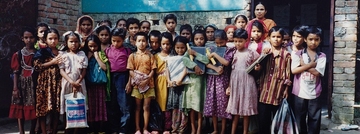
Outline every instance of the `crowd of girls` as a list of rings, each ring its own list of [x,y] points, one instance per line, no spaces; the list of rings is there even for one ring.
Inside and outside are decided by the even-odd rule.
[[[65,133],[119,133],[152,134],[187,133],[198,134],[205,133],[204,128],[210,128],[212,134],[225,134],[228,121],[232,119],[231,134],[238,133],[238,121],[242,119],[242,133],[257,132],[263,134],[270,133],[271,119],[279,107],[282,100],[291,97],[296,105],[292,105],[299,130],[303,133],[319,133],[320,123],[320,105],[318,100],[321,90],[321,78],[324,74],[326,59],[326,55],[317,50],[322,37],[320,28],[307,26],[298,26],[286,35],[291,37],[291,42],[282,42],[286,39],[284,29],[276,26],[275,22],[264,17],[266,10],[264,4],[258,4],[255,9],[256,18],[250,21],[243,15],[237,15],[234,19],[234,24],[226,26],[223,31],[212,24],[201,26],[197,25],[193,28],[188,24],[181,25],[179,34],[174,30],[177,23],[177,17],[173,14],[166,15],[163,19],[167,32],[152,30],[149,21],[140,21],[135,18],[119,19],[113,28],[109,20],[100,21],[95,28],[94,20],[89,16],[85,15],[79,18],[76,31],[65,32],[61,37],[57,30],[42,23],[37,26],[37,32],[31,28],[25,28],[21,33],[21,38],[24,43],[24,48],[13,54],[11,62],[14,83],[9,117],[18,119],[20,133],[24,133],[24,120],[31,120],[31,128],[30,133],[57,133],[60,115],[65,115],[65,95],[74,92],[81,92],[86,96],[87,118],[90,127],[86,129],[67,129]],[[225,51],[223,55],[214,52],[206,53],[197,52],[193,47],[219,49],[224,47]],[[154,106],[158,106],[163,117],[152,123],[150,109]],[[261,56],[265,54],[269,55],[260,63],[256,65],[250,74],[245,70]],[[176,66],[178,79],[172,79],[170,68]],[[205,65],[207,69],[215,70],[216,74],[207,74],[200,64]],[[104,74],[105,81],[98,81],[100,74]],[[218,61],[222,66],[212,65],[212,60]],[[64,45],[59,44],[60,38],[64,38]],[[218,120],[221,120],[221,127],[218,127]],[[149,105],[155,101],[157,105]],[[41,127],[36,129],[36,124]],[[175,66],[175,60],[179,61]]]

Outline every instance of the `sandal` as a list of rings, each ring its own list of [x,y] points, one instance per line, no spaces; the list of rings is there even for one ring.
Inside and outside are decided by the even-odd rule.
[[[359,126],[357,125],[347,125],[343,127],[340,129],[343,131],[355,130],[358,130],[359,128]]]

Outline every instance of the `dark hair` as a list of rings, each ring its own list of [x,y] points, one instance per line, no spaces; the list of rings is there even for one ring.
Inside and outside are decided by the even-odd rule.
[[[318,27],[314,26],[309,26],[306,31],[307,31],[305,36],[303,37],[307,38],[309,34],[314,34],[320,37],[321,40],[322,36],[322,29]]]
[[[110,20],[103,20],[98,23],[99,27],[100,25],[100,24],[104,23],[108,23],[110,26],[108,27],[112,28],[112,24]]]
[[[163,32],[160,37],[162,38],[160,38],[160,42],[161,44],[161,40],[164,38],[168,39],[171,46],[172,48],[173,42],[173,37],[171,33],[167,32]]]
[[[190,31],[188,32],[192,33],[192,29],[191,25],[187,24],[183,24],[185,25],[181,25],[180,30],[180,35],[182,31],[185,30]]]
[[[217,26],[213,24],[209,24],[204,27],[205,32],[207,28],[210,27],[214,29],[214,31],[219,29],[216,27]]]
[[[29,33],[33,34],[34,38],[37,39],[37,38],[36,34],[37,36],[36,32],[37,33],[35,29],[32,27],[28,27],[26,26],[22,28],[20,35],[20,37],[23,37],[25,32],[31,32]]]
[[[91,24],[92,28],[94,24],[93,25],[93,20],[87,16],[82,17],[79,21],[79,25],[80,25],[86,20],[88,20]]]
[[[248,18],[244,15],[237,15],[236,17],[235,15],[234,23],[234,25],[239,18],[243,18],[244,21],[245,19],[245,23],[248,23]]]
[[[149,41],[147,42],[150,42],[150,37],[153,36],[158,38],[158,43],[160,43],[161,39],[161,32],[157,30],[153,30],[149,32]]]
[[[248,38],[248,34],[246,30],[240,28],[240,29],[235,30],[233,37],[234,38],[239,38],[247,40]]]
[[[140,26],[140,21],[138,19],[134,18],[128,18],[126,22],[126,28],[129,28],[130,24],[137,24],[139,28]]]
[[[168,14],[164,17],[163,22],[165,23],[168,21],[166,20],[172,19],[176,22],[174,23],[177,23],[177,17],[173,14]]]
[[[122,38],[124,40],[125,40],[126,34],[126,30],[123,28],[114,28],[111,32],[111,37],[110,38],[113,36],[118,36]]]
[[[46,42],[46,39],[49,33],[55,33],[58,37],[59,41],[60,39],[60,35],[57,29],[53,28],[51,28],[45,31],[44,32],[44,39]]]
[[[25,32],[29,32],[33,35],[33,39],[34,37],[37,41],[38,37],[36,36],[37,34],[35,33],[37,33],[35,29],[33,27],[29,27],[25,26],[27,27],[23,27],[21,31],[21,36],[19,37],[23,37]],[[32,45],[30,46],[33,48],[36,46]]]
[[[180,42],[184,44],[185,46],[186,51],[185,49],[186,52],[187,50],[186,44],[190,42],[189,41],[186,37],[181,36],[177,36],[174,40],[173,45],[174,46],[172,51],[173,55],[178,55],[175,50],[175,46],[177,42]]]
[[[143,24],[144,23],[148,23],[150,25],[152,24],[148,21],[146,20],[142,21],[141,21],[139,26],[141,27]]]
[[[255,7],[260,4],[262,4],[264,7],[265,11],[267,11],[266,7],[267,3],[266,5],[264,1],[262,1],[258,2],[255,6]]]
[[[110,35],[110,28],[107,26],[104,25],[102,26],[97,27],[95,31],[97,35],[98,34],[103,30],[106,30]]]
[[[38,31],[40,27],[45,27],[48,31],[49,28],[47,24],[45,23],[39,23],[37,26],[36,31]]]
[[[115,28],[117,26],[120,21],[125,21],[125,24],[127,22],[126,19],[122,18],[117,20]]]
[[[133,38],[135,40],[136,40],[138,36],[144,36],[146,41],[148,41],[148,35],[144,32],[139,32],[135,34]]]
[[[269,31],[268,35],[270,38],[271,33],[275,32],[279,32],[281,34],[282,40],[284,37],[285,32],[284,32],[283,28],[282,28],[278,26],[276,26],[272,27]]]
[[[202,34],[204,37],[204,43],[208,42],[207,41],[207,39],[206,34],[204,30],[195,30],[192,35],[191,39],[194,43],[194,38],[196,34]]]
[[[92,41],[95,42],[98,46],[98,50],[95,51],[100,51],[101,49],[101,42],[99,38],[95,35],[92,34],[88,36],[85,41],[84,47],[81,49],[86,53],[84,54],[88,54],[88,53],[90,50],[88,44],[91,40]]]
[[[295,32],[299,33],[301,36],[305,38],[307,31],[308,26],[304,25],[297,25],[299,26],[295,26],[292,31],[292,34]]]
[[[257,27],[262,32],[263,35],[265,33],[264,26],[259,20],[254,20],[254,22],[253,22],[251,27],[254,26]],[[251,28],[252,29],[252,28]]]
[[[214,36],[215,40],[217,38],[223,39],[221,40],[226,40],[227,42],[228,39],[225,31],[223,30],[217,29],[219,30],[215,30],[214,32]]]
[[[68,46],[67,42],[70,36],[74,36],[78,39],[79,43],[80,44],[81,44],[80,41],[81,43],[81,39],[79,34],[74,32],[75,31],[69,31],[69,33],[68,34],[64,33],[67,35],[64,36],[65,44],[64,48],[61,50],[65,51],[68,50]],[[80,49],[80,45],[79,46]]]

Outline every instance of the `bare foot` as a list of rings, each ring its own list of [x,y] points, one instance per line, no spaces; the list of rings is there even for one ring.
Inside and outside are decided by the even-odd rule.
[[[163,134],[170,134],[170,131],[164,131]]]
[[[217,134],[219,132],[216,131],[214,131],[210,134]]]
[[[151,134],[159,134],[159,132],[157,131],[152,131]]]
[[[134,133],[137,134],[141,134],[140,130],[138,130]]]
[[[152,134],[150,132],[145,129],[143,130],[143,134]]]

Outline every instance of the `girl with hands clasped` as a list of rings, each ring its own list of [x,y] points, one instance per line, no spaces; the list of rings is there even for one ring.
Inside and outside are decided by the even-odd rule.
[[[61,56],[61,57],[63,61],[59,64],[60,72],[61,76],[63,77],[61,83],[60,105],[60,114],[64,114],[65,112],[65,95],[74,92],[82,92],[82,94],[86,95],[86,88],[84,78],[86,73],[86,69],[88,64],[88,60],[87,57],[83,51],[80,51],[81,38],[80,38],[79,34],[74,33],[73,31],[69,31],[69,32],[64,33],[66,45],[64,49],[65,50]]]

